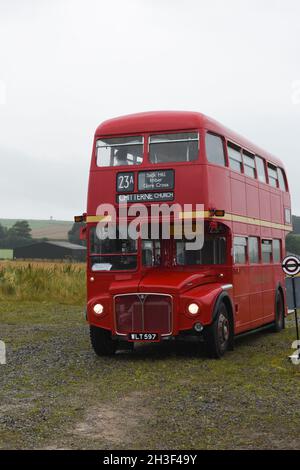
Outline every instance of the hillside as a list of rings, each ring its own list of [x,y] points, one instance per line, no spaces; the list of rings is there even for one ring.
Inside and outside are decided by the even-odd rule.
[[[47,238],[53,240],[68,240],[68,231],[72,228],[73,222],[71,221],[50,220],[46,220],[26,219],[30,225],[32,232],[32,238]],[[9,228],[18,220],[23,220],[21,219],[0,219],[0,224],[8,228]]]
[[[50,220],[45,220],[29,219],[28,221],[32,230],[32,238],[47,238],[53,240],[68,240],[68,232],[72,227],[73,223],[72,221]],[[300,235],[300,216],[293,216],[293,235]],[[0,219],[0,223],[5,227],[9,228],[18,220],[23,220],[21,219]],[[300,247],[296,252],[300,254]],[[299,237],[295,237],[296,239]],[[299,244],[300,246],[300,239]]]

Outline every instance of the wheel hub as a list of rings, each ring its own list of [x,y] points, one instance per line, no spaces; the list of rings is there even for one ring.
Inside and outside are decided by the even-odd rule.
[[[229,337],[229,324],[228,320],[225,315],[221,314],[219,317],[218,326],[219,340],[221,345],[223,345],[228,341]]]

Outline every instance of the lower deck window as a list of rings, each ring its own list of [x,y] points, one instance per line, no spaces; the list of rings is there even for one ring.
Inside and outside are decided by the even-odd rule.
[[[250,263],[259,263],[259,251],[258,246],[259,246],[257,237],[249,237],[248,242],[249,260]]]
[[[187,240],[181,240],[176,242],[176,261],[177,265],[213,265],[224,264],[226,259],[226,237],[206,237],[203,246],[201,250],[187,250]]]
[[[274,263],[280,263],[281,261],[281,255],[280,244],[280,240],[274,238],[272,246],[273,260]]]
[[[247,260],[247,238],[243,237],[234,237],[234,263],[237,264],[245,264]]]
[[[263,263],[271,263],[272,255],[272,241],[270,240],[262,240],[262,259]]]

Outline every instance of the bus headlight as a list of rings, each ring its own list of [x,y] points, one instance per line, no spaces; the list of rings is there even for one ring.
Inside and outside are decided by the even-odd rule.
[[[199,310],[199,306],[195,303],[190,303],[188,306],[188,312],[193,315],[194,315],[198,314]]]
[[[104,309],[103,305],[99,303],[100,304],[95,304],[93,308],[95,314],[99,315],[103,313]]]

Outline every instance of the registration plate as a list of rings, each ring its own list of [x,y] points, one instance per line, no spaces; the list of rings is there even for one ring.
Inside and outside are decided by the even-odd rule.
[[[130,333],[129,336],[129,341],[133,341],[152,342],[159,341],[159,335],[156,333],[141,333],[138,332],[134,333]]]

